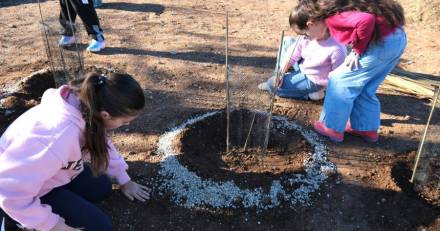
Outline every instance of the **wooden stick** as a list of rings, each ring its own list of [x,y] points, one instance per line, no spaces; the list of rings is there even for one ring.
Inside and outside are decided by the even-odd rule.
[[[423,84],[416,81],[412,79],[400,76],[390,75],[388,75],[384,81],[383,85],[380,87],[383,89],[388,89],[407,94],[413,95],[418,98],[423,99],[431,99],[434,93],[434,88],[426,84]]]
[[[226,40],[225,67],[226,90],[226,115],[227,119],[226,124],[226,152],[229,153],[230,149],[230,88],[229,83],[228,64],[228,42],[229,44],[228,37],[228,13],[226,10]]]
[[[422,154],[423,148],[428,130],[432,117],[433,114],[436,107],[437,102],[440,92],[440,88],[437,86],[436,85],[435,93],[432,100],[432,105],[431,109],[423,135],[420,143],[418,149],[415,164],[413,170],[412,176],[410,180],[411,183],[414,183],[414,178],[415,180],[416,173],[420,158]]]
[[[247,148],[248,142],[248,141],[250,137],[253,127],[254,121],[255,121],[256,113],[255,111],[253,114],[253,118],[252,118],[249,130],[245,141],[244,147],[243,149],[245,153]]]
[[[271,100],[269,108],[269,113],[268,120],[266,124],[266,130],[264,144],[263,149],[263,153],[266,153],[269,140],[270,131],[272,119],[272,111],[273,109],[276,92],[278,87],[276,86],[275,85],[275,89],[271,94]],[[281,74],[280,71],[280,63],[284,37],[284,31],[283,29],[281,36],[281,38],[278,53],[276,67],[275,72],[276,70],[276,75],[275,84],[278,84],[279,79]]]

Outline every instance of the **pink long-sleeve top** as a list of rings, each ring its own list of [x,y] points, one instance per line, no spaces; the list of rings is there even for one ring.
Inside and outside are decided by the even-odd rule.
[[[327,86],[330,72],[335,69],[344,62],[347,51],[345,46],[337,42],[331,37],[330,37],[325,40],[312,40],[305,38],[300,40],[290,59],[289,63],[292,65],[301,60],[302,58],[302,61],[299,65],[300,70],[314,83],[322,86]]]
[[[376,16],[372,14],[363,12],[353,11],[347,11],[345,12],[337,13],[325,19],[325,23],[329,29],[331,36],[335,38],[339,42],[347,45],[351,44],[353,49],[357,54],[362,55],[367,48],[372,38],[375,26],[377,24],[381,38],[382,39],[395,31],[396,27],[389,25],[387,21],[381,16]]]
[[[82,151],[85,141],[85,123],[80,112],[78,99],[66,85],[56,89],[49,89],[43,95],[41,103],[26,112],[11,124],[0,139],[0,207],[12,218],[26,228],[47,231],[53,229],[60,217],[52,211],[50,205],[42,204],[39,198],[55,188],[68,183],[83,171],[83,160],[89,156],[87,152]],[[108,139],[109,153],[109,166],[106,172],[109,176],[114,177],[120,185],[127,182],[131,179],[126,172],[128,166],[112,144]]]

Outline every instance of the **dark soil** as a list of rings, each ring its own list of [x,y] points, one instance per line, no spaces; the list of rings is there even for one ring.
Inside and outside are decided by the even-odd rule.
[[[184,131],[180,140],[176,144],[176,148],[182,153],[178,157],[180,161],[192,171],[196,172],[201,177],[220,181],[233,180],[235,183],[244,187],[270,187],[270,183],[274,180],[279,179],[283,174],[298,173],[303,172],[304,166],[303,167],[304,160],[311,156],[312,148],[299,131],[293,130],[282,130],[272,129],[266,153],[262,147],[260,147],[251,142],[244,151],[244,145],[249,129],[243,131],[243,136],[239,138],[236,133],[231,133],[231,150],[227,154],[225,145],[226,137],[226,113],[219,113],[190,126]],[[250,121],[254,112],[242,110],[231,112],[231,128],[242,126],[240,121]],[[261,136],[264,137],[264,131],[263,134],[256,134],[250,135],[248,140],[256,139]],[[253,130],[260,126],[265,126],[265,124],[255,122],[253,126]],[[239,143],[233,142],[239,140]]]
[[[363,143],[358,140],[352,140],[354,146],[329,144],[330,159],[338,165],[338,174],[328,179],[314,195],[310,206],[298,206],[293,209],[288,206],[284,206],[266,211],[256,211],[248,209],[213,209],[207,208],[187,209],[179,207],[172,203],[168,195],[155,190],[154,186],[158,181],[155,177],[160,168],[159,162],[155,162],[154,146],[150,146],[150,151],[141,149],[139,161],[129,161],[130,167],[129,171],[134,180],[153,188],[152,199],[145,203],[130,202],[119,193],[114,193],[111,198],[99,205],[112,216],[115,230],[326,230],[330,229],[335,230],[421,230],[426,227],[430,230],[436,230],[436,219],[440,214],[438,203],[438,192],[432,186],[418,194],[409,182],[415,151],[395,153],[391,155],[384,155],[380,148],[374,153],[375,145],[360,148],[355,146]],[[176,145],[182,153],[179,157],[180,161],[201,176],[220,180],[232,179],[242,185],[264,186],[267,181],[279,177],[283,174],[302,171],[301,163],[311,150],[310,146],[297,131],[272,131],[267,154],[262,156],[259,147],[250,146],[246,152],[241,149],[233,148],[231,153],[225,153],[224,115],[221,113],[187,128],[181,137],[182,146]],[[24,110],[36,104],[45,88],[51,87],[52,81],[49,74],[40,74],[35,77],[25,79],[17,90],[2,100],[2,107],[15,111]],[[292,119],[298,119],[307,126],[305,118],[316,116],[315,103],[306,103],[304,108],[286,106],[282,107],[278,106],[275,111]],[[0,125],[6,127],[19,113],[17,112]],[[351,148],[358,149],[358,153],[348,152]],[[131,151],[127,158],[138,155]],[[123,143],[120,143],[121,151],[125,150]],[[200,110],[193,110],[192,114],[200,113]],[[386,147],[379,143],[378,147]]]
[[[44,91],[50,88],[55,88],[54,74],[50,71],[45,69],[35,72],[29,76],[21,80],[15,84],[13,92],[5,92],[0,95],[0,134],[4,132],[8,125],[23,113],[40,102]],[[87,72],[94,72],[105,75],[115,71],[104,68],[100,68],[93,66],[87,68]],[[57,77],[60,73],[56,73]]]
[[[16,86],[14,92],[6,93],[0,97],[0,121],[2,121],[0,124],[0,133],[3,133],[9,124],[27,110],[36,105],[41,101],[41,97],[46,89],[55,87],[53,76],[51,72],[43,70],[35,73],[28,77],[20,81]]]
[[[435,206],[440,207],[440,178],[438,174],[440,173],[440,161],[430,160],[428,164],[427,173],[428,177],[426,181],[422,182],[415,181],[414,188],[409,182],[406,182],[406,189],[412,192],[417,194],[429,203]],[[411,152],[406,158],[400,161],[396,162],[395,167],[395,171],[393,175],[401,181],[399,182],[404,182],[411,178],[414,164],[415,160],[415,152]],[[419,169],[418,171],[427,171]]]
[[[290,35],[287,17],[289,11],[296,1],[203,1],[187,0],[171,1],[149,0],[104,0],[104,6],[97,10],[108,43],[103,52],[96,54],[84,53],[85,71],[95,70],[95,65],[111,70],[120,70],[133,74],[145,90],[147,104],[140,117],[129,125],[116,131],[111,137],[130,167],[129,172],[133,179],[153,188],[152,198],[146,203],[128,201],[116,188],[110,199],[99,205],[113,220],[114,230],[331,230],[344,231],[363,230],[416,230],[440,231],[440,211],[437,199],[440,193],[434,180],[419,194],[409,182],[415,154],[429,111],[429,102],[380,88],[378,95],[382,104],[380,136],[379,142],[370,145],[357,137],[346,135],[343,143],[338,145],[328,142],[329,158],[337,167],[337,175],[327,180],[315,194],[311,205],[291,208],[283,207],[261,212],[239,209],[224,209],[218,210],[205,208],[185,209],[170,202],[169,195],[160,194],[155,187],[161,159],[155,152],[159,135],[194,115],[224,108],[225,38],[225,10],[229,10],[229,60],[231,73],[251,74],[263,82],[273,72],[281,29]],[[0,0],[0,99],[11,95],[3,95],[4,89],[20,81],[34,71],[49,67],[39,25],[40,17],[37,0]],[[398,0],[403,6],[407,20],[405,27],[408,38],[407,47],[398,66],[406,71],[436,75],[429,79],[438,83],[440,52],[440,45],[437,16],[439,1]],[[284,115],[310,129],[310,121],[318,120],[322,102],[277,99],[274,110],[277,114]],[[38,102],[40,95],[16,93],[4,102],[9,108],[0,107],[0,134],[22,111]],[[41,0],[42,15],[58,25],[59,0]],[[269,166],[252,173],[234,165],[234,160],[221,160],[225,165],[225,172],[244,171],[236,174],[254,174],[266,177],[266,171],[277,173]],[[81,48],[85,49],[88,43],[83,29],[84,35]],[[440,125],[439,120],[431,122],[435,127]],[[194,171],[200,171],[204,166],[195,166]],[[215,159],[227,156],[219,152]],[[199,161],[200,165],[216,163]],[[296,133],[291,138],[301,138]],[[238,157],[247,157],[243,152]]]

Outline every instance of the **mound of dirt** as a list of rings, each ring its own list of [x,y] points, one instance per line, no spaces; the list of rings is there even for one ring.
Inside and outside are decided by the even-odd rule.
[[[53,73],[46,69],[44,69],[33,73],[29,76],[22,79],[13,87],[7,92],[0,94],[0,122],[0,135],[4,132],[7,127],[11,123],[23,113],[27,110],[39,103],[43,94],[47,89],[56,87]],[[86,67],[87,72],[95,72],[99,74],[107,75],[118,70],[109,69],[95,66]]]
[[[41,101],[41,97],[46,89],[55,87],[53,75],[50,71],[46,70],[42,70],[37,72],[36,72],[27,77],[23,79],[18,83],[17,83],[12,92],[8,92],[4,94],[0,100],[0,119],[5,122],[0,124],[0,134],[2,134],[9,124],[17,118],[23,113],[27,110],[36,105]]]
[[[425,182],[421,183],[416,182],[415,184],[411,184],[410,181],[412,174],[416,152],[412,151],[413,152],[408,153],[407,157],[395,163],[393,167],[392,175],[397,185],[404,191],[410,195],[421,198],[431,205],[439,207],[440,205],[440,179],[436,173],[440,173],[440,163],[435,161],[429,162],[430,166],[429,167],[431,171],[430,177]]]

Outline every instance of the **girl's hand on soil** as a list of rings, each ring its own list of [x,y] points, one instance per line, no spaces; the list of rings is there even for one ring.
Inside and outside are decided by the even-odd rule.
[[[60,217],[57,223],[50,231],[80,231],[80,229],[76,229],[69,226],[65,224],[65,220],[64,219]]]
[[[144,186],[132,181],[130,181],[125,184],[121,186],[121,190],[124,195],[130,200],[132,200],[136,199],[143,202],[150,198],[150,192],[149,194],[150,189],[148,187]]]
[[[349,55],[346,58],[344,62],[344,64],[349,70],[353,70],[353,68],[354,66],[354,69],[358,69],[359,65],[359,56],[356,52],[352,51],[351,51]]]

